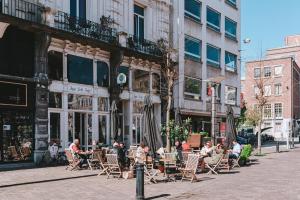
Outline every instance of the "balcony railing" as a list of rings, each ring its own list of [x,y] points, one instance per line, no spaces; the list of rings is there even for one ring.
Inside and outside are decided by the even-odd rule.
[[[106,25],[105,25],[80,18],[71,16],[68,14],[61,11],[55,12],[54,17],[54,23],[50,24],[46,19],[47,9],[42,5],[36,4],[22,0],[0,0],[0,14],[23,20],[32,23],[45,26],[52,29],[56,30],[60,30],[69,33],[93,39],[97,41],[108,43],[112,45],[118,46],[117,39],[117,30]],[[128,35],[126,47],[129,49],[145,54],[159,57],[161,56],[161,52],[157,47],[156,43],[145,39],[140,39],[134,36]]]
[[[138,51],[139,52],[156,56],[161,56],[162,54],[157,45],[157,44],[151,41],[144,39],[142,39],[132,35],[128,35],[127,42],[127,48]]]

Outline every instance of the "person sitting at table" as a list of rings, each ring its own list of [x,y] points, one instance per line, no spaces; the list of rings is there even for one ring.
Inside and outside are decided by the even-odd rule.
[[[237,159],[239,156],[241,152],[241,146],[235,139],[233,142],[233,149],[231,150],[229,150],[229,159]]]
[[[136,163],[143,163],[146,156],[145,151],[145,146],[143,142],[141,142],[138,148],[137,148],[135,160]]]
[[[200,153],[200,155],[204,157],[208,157],[211,156],[213,150],[211,141],[208,141],[201,150]]]
[[[182,162],[183,161],[182,152],[182,145],[180,141],[178,140],[176,140],[175,144],[177,156],[180,161]]]
[[[116,140],[113,144],[113,149],[111,151],[112,154],[118,154],[119,144]]]
[[[185,152],[190,151],[191,150],[189,144],[188,145],[186,141],[182,141],[182,151]]]
[[[217,144],[217,146],[212,147],[212,151],[211,156],[207,157],[204,158],[204,162],[208,164],[216,164],[221,158],[223,156],[224,150],[222,149],[220,144]]]
[[[74,157],[80,160],[80,162],[79,167],[82,168],[83,164],[87,164],[88,155],[91,153],[89,151],[85,152],[80,149],[80,143],[79,139],[75,139],[73,143],[71,144],[69,148]]]

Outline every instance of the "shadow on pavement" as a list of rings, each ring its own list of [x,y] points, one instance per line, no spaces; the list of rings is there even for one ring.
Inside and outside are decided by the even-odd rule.
[[[146,198],[144,199],[147,200],[158,199],[159,198],[171,196],[170,194],[160,194],[162,195],[158,195]]]
[[[12,187],[17,186],[27,185],[34,184],[42,183],[53,182],[66,180],[73,179],[84,178],[93,176],[97,176],[97,174],[90,174],[92,175],[87,175],[72,177],[61,178],[53,179],[46,180],[34,181],[27,182],[21,183],[12,184],[4,185],[0,185],[0,188]]]

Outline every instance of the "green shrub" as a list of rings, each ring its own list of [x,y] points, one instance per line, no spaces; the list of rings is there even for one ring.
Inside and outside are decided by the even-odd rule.
[[[248,145],[244,145],[243,148],[242,152],[241,153],[241,158],[239,159],[246,161],[250,156],[252,151],[252,147],[249,143]]]

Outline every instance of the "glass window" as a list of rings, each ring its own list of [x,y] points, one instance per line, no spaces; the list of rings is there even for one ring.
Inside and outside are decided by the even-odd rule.
[[[282,103],[275,103],[274,106],[275,114],[275,118],[282,118]]]
[[[99,143],[102,144],[106,144],[107,142],[107,116],[105,115],[99,115],[98,121],[99,123],[98,122],[99,128]]]
[[[201,3],[197,0],[185,0],[185,16],[187,16],[197,21],[200,21],[201,19]]]
[[[68,109],[81,110],[92,110],[92,103],[93,99],[92,96],[81,95],[69,94],[68,95]]]
[[[282,87],[281,83],[277,83],[279,84],[275,84],[275,95],[281,95],[282,93]]]
[[[109,110],[109,103],[108,98],[104,97],[99,97],[98,100],[98,111],[103,111],[108,112]]]
[[[133,81],[132,86],[134,91],[138,92],[142,92],[145,93],[149,92],[149,77],[150,75],[148,71],[138,70],[140,69],[134,69],[133,72]]]
[[[272,127],[271,124],[271,122],[264,122],[263,126],[264,124],[264,128],[267,128]],[[264,131],[265,134],[270,134],[272,129],[272,128],[269,129]]]
[[[226,69],[229,71],[235,72],[237,69],[237,56],[234,54],[230,53],[226,51],[225,54],[225,59]]]
[[[266,118],[268,119],[272,117],[272,109],[271,104],[266,104],[264,107],[263,111],[264,115],[263,114],[264,118]]]
[[[118,72],[121,73],[125,74],[126,76],[126,82],[123,86],[123,89],[128,90],[128,85],[130,84],[128,84],[130,80],[129,79],[129,71],[128,67],[124,66],[120,66],[118,69]]]
[[[281,132],[282,124],[281,122],[275,122],[275,132]]]
[[[200,60],[201,56],[201,41],[197,39],[187,36],[185,38],[185,56],[191,58],[198,60]]]
[[[271,96],[272,92],[271,85],[265,85],[264,88],[264,96]]]
[[[275,66],[274,69],[274,75],[277,76],[281,76],[282,74],[282,66]]]
[[[93,60],[76,56],[70,55],[67,56],[68,76],[68,81],[70,82],[82,84],[86,84],[93,85]]]
[[[258,87],[256,86],[254,86],[254,93],[255,95],[259,95],[260,92]]]
[[[51,92],[49,94],[49,108],[62,108],[62,95],[61,93]]]
[[[51,111],[50,116],[50,142],[55,142],[56,144],[60,144],[60,113],[52,113]]]
[[[62,81],[63,79],[63,54],[60,52],[55,51],[51,51],[49,52],[48,53],[48,73],[49,79]]]
[[[144,39],[144,8],[137,5],[134,5],[134,36],[141,39]]]
[[[219,67],[220,65],[220,59],[221,49],[217,47],[213,46],[209,44],[207,44],[207,64],[210,65]]]
[[[235,7],[236,7],[236,0],[226,0],[225,2],[229,5]]]
[[[225,86],[225,103],[228,104],[232,105],[236,105],[237,101],[237,88],[229,86]]]
[[[255,68],[254,71],[254,78],[260,78],[261,76],[261,69],[259,68]]]
[[[236,39],[237,31],[237,23],[234,21],[226,17],[225,20],[225,35],[230,38],[235,39]]]
[[[271,71],[271,67],[264,67],[264,77],[271,77],[272,72]]]
[[[212,29],[219,32],[220,30],[220,22],[221,14],[218,12],[208,7],[207,8],[207,26]]]
[[[160,79],[160,75],[156,73],[152,73],[152,90],[154,94],[160,94],[160,85],[161,81]]]
[[[184,91],[185,97],[189,98],[200,99],[201,93],[201,80],[199,79],[189,77],[185,77],[185,89]]]
[[[86,19],[86,0],[70,0],[70,15],[73,17],[78,17],[82,19]]]
[[[109,85],[109,68],[107,64],[107,63],[100,61],[98,61],[97,64],[97,82],[98,86],[104,87],[108,87]]]

